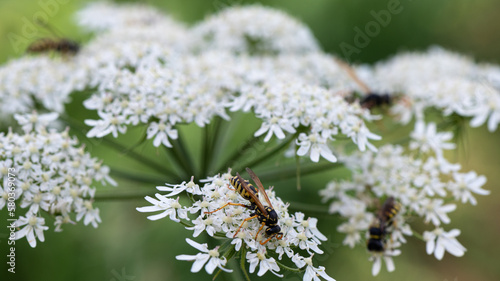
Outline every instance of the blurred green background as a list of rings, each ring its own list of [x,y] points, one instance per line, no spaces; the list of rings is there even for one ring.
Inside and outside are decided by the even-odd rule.
[[[75,226],[67,225],[62,233],[53,233],[53,227],[45,233],[46,242],[40,244],[34,249],[30,248],[24,239],[18,242],[16,248],[16,273],[12,275],[6,271],[7,230],[0,231],[1,280],[117,280],[211,280],[204,271],[194,274],[189,272],[191,263],[174,260],[178,254],[195,254],[194,250],[183,240],[192,233],[168,220],[148,221],[145,214],[137,213],[135,207],[147,205],[144,199],[125,200],[103,200],[95,204],[101,209],[102,224],[96,229],[79,224]],[[326,255],[317,257],[317,263],[325,266],[329,274],[338,280],[500,280],[500,244],[498,240],[500,232],[500,197],[497,186],[500,181],[500,130],[491,134],[484,128],[466,129],[464,147],[449,157],[463,165],[463,171],[474,170],[488,177],[486,188],[492,191],[490,196],[478,198],[478,206],[462,205],[451,215],[452,224],[445,229],[458,228],[462,230],[459,240],[468,250],[463,258],[457,258],[447,254],[441,262],[425,254],[425,243],[413,239],[402,247],[403,254],[395,259],[396,271],[388,274],[383,267],[380,276],[371,277],[371,267],[366,250],[361,247],[353,250],[340,246],[344,236],[333,233],[324,247]],[[500,63],[500,0],[414,1],[399,1],[403,10],[392,17],[390,23],[379,32],[361,52],[350,57],[350,61],[371,63],[386,58],[399,51],[424,49],[435,44],[492,63]],[[356,26],[362,29],[374,18],[369,12],[387,9],[388,1],[359,0],[353,1],[329,0],[304,1],[298,0],[259,1],[283,10],[306,23],[317,37],[325,51],[341,55],[340,43],[345,42],[352,45]],[[21,56],[22,45],[14,46],[9,42],[8,34],[20,34],[24,21],[42,9],[38,1],[24,0],[0,0],[0,63]],[[118,188],[104,188],[103,194],[130,194],[140,192],[154,192],[154,186],[163,184],[161,176],[129,161],[127,156],[111,151],[98,140],[85,141],[90,152],[104,159],[106,164],[125,170],[142,171],[153,178],[151,185],[121,181]],[[148,3],[170,14],[178,20],[193,23],[224,7],[236,4],[253,3],[258,1],[207,0],[159,1],[134,1]],[[329,175],[302,178],[303,191],[296,192],[294,180],[280,181],[276,186],[279,196],[290,202],[297,201],[320,205],[317,191],[325,185]],[[73,13],[89,1],[77,0],[62,1],[58,9],[50,19],[50,24],[58,28],[68,37],[85,42],[90,36],[78,30],[73,20]],[[319,227],[323,232],[338,221],[321,213],[306,210],[305,214],[320,218]],[[93,115],[82,110],[76,97],[69,107],[84,116]],[[127,146],[136,142],[133,129],[120,141]],[[141,153],[154,156],[155,150],[142,147]],[[233,275],[223,273],[218,280],[232,280]],[[295,275],[286,274],[284,280],[302,280]],[[6,224],[6,213],[1,211],[0,220]],[[263,280],[274,280],[275,276],[268,274]],[[201,236],[195,240],[201,243],[205,237]],[[41,0],[40,4],[57,1]]]

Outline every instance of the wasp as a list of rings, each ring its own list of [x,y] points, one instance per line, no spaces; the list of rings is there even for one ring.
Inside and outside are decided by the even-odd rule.
[[[60,53],[64,55],[73,55],[78,52],[80,47],[78,43],[74,41],[68,39],[62,38],[42,38],[35,41],[30,45],[28,47],[26,51],[30,53],[41,53],[50,51],[54,51]]]
[[[385,227],[379,222],[381,221],[377,221],[376,223],[371,225],[369,229],[369,239],[367,242],[367,247],[368,251],[375,252],[383,252],[385,248],[385,243],[384,241],[386,232],[385,231]]]
[[[361,89],[364,95],[360,101],[361,107],[365,108],[370,109],[383,106],[392,104],[392,95],[385,93],[386,94],[377,93],[371,90],[358,76],[352,67],[347,63],[337,58],[336,61],[339,65],[348,75]]]
[[[367,247],[369,251],[374,252],[383,252],[385,249],[385,236],[390,233],[386,229],[393,225],[393,218],[397,215],[401,208],[401,204],[395,201],[394,197],[391,196],[385,201],[383,205],[380,209],[377,215],[377,219],[375,223],[370,226],[369,231],[369,239],[367,242]]]
[[[270,241],[274,237],[281,241],[283,234],[280,227],[278,224],[278,216],[271,203],[260,180],[254,172],[247,167],[246,170],[258,188],[258,189],[248,181],[243,179],[238,173],[230,179],[230,182],[236,192],[242,196],[242,197],[250,202],[250,205],[228,202],[223,206],[211,212],[205,212],[205,214],[209,214],[214,213],[228,206],[242,206],[254,212],[242,222],[233,237],[234,238],[238,234],[244,223],[257,217],[261,225],[255,237],[257,240],[258,235],[263,228],[267,226],[264,232],[266,237],[269,237],[264,241],[259,243],[263,245]],[[259,199],[258,195],[259,190],[268,204],[268,206],[264,206]]]

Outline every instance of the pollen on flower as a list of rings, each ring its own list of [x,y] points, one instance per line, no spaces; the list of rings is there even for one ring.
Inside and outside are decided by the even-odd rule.
[[[38,222],[38,218],[34,216],[31,216],[28,220],[28,224],[31,226],[33,226],[37,224]]]
[[[219,252],[217,248],[215,249],[209,250],[209,256],[212,257],[219,257]]]

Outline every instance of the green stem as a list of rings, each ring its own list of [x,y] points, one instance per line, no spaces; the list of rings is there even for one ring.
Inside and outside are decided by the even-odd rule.
[[[301,171],[300,162],[300,157],[297,155],[295,155],[296,161],[296,172],[297,190],[300,191],[301,189],[301,182],[300,175]]]
[[[207,170],[208,162],[211,157],[209,156],[210,154],[209,150],[211,149],[211,137],[209,125],[206,125],[203,129],[203,136],[201,146],[202,146],[201,151],[201,168],[200,177],[206,177],[207,175]]]
[[[241,249],[240,262],[240,267],[247,281],[251,281],[251,279],[247,271],[246,270],[246,249],[244,245]]]
[[[221,117],[216,117],[214,123],[214,128],[212,134],[211,142],[209,147],[207,164],[203,176],[208,176],[207,173],[210,172],[210,173],[217,172],[212,170],[214,161],[215,158],[212,156],[217,154],[214,153],[219,150],[221,137],[221,131],[223,120]]]
[[[178,139],[174,140],[173,139],[174,146],[173,151],[176,156],[180,162],[180,163],[184,168],[184,172],[189,176],[191,176],[196,175],[194,163],[190,154],[186,148],[185,143],[182,136],[180,129]],[[179,149],[174,149],[177,148]]]
[[[261,140],[263,138],[261,137],[255,137],[254,138],[253,133],[250,138],[246,141],[245,141],[243,145],[237,149],[225,160],[222,163],[216,170],[216,172],[221,172],[231,166],[235,163],[241,158],[244,157],[248,149],[254,146],[254,144]]]
[[[137,182],[144,183],[150,183],[155,184],[167,182],[168,180],[172,180],[174,179],[157,178],[159,177],[151,176],[139,175],[135,174],[132,172],[121,170],[114,168],[113,167],[110,171],[110,175],[119,177]]]
[[[178,150],[179,149],[176,149],[177,146],[174,142],[174,147],[170,148],[163,146],[164,150],[167,154],[169,158],[169,159],[173,160],[174,164],[180,167],[179,173],[181,178],[185,179],[188,178],[189,172],[189,168],[183,159]]]
[[[264,172],[259,172],[259,178],[263,181],[269,181],[278,180],[282,178],[288,178],[296,176],[297,170],[296,166],[288,166],[290,167],[285,167],[272,170],[262,171]],[[301,176],[318,173],[321,172],[332,169],[339,168],[345,166],[341,163],[337,163],[325,162],[327,163],[318,164],[314,163],[314,164],[303,165],[300,169]]]
[[[185,226],[188,227],[193,227],[194,225],[190,223],[189,222],[182,219],[180,219],[180,223]]]
[[[167,169],[163,166],[135,152],[129,150],[129,148],[115,141],[110,139],[107,137],[97,139],[102,141],[105,144],[117,151],[123,154],[123,151],[127,151],[127,155],[134,160],[143,164],[157,171],[162,174],[165,174],[171,177],[175,178],[179,178],[177,174]],[[83,136],[87,136],[82,132],[87,130],[87,128],[83,126],[78,122],[69,116],[65,115],[61,115],[61,119],[64,121],[78,133]]]
[[[295,140],[298,135],[298,132],[288,138],[287,140],[280,144],[274,147],[273,149],[254,160],[247,163],[236,168],[235,169],[237,172],[245,167],[253,167],[270,158],[284,149],[294,140]]]
[[[277,260],[275,258],[275,261],[280,268],[290,271],[299,273],[304,271],[306,269],[292,268],[281,263]],[[266,253],[266,257],[269,258],[271,257]]]
[[[419,233],[413,230],[412,229],[412,234],[418,239],[419,239],[423,241],[425,241],[422,235]]]
[[[98,190],[94,198],[95,201],[102,201],[129,200],[142,199],[146,196],[153,196],[155,192],[150,191],[148,192],[128,192],[118,193],[118,194],[114,191],[99,192]],[[108,193],[110,194],[105,194]]]

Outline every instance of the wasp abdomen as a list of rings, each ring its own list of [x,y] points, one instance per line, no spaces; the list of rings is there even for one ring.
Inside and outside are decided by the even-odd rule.
[[[247,190],[244,189],[239,180],[237,176],[233,177],[230,180],[231,185],[235,188],[236,192],[240,194],[243,198],[252,202],[253,200]],[[258,192],[256,188],[246,180],[245,181],[245,182],[248,188],[255,194],[259,193]]]

